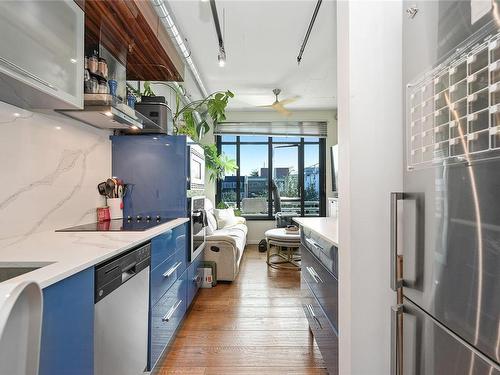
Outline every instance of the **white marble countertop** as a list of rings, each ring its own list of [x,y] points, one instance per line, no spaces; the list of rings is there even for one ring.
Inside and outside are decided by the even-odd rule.
[[[131,248],[183,223],[188,222],[189,218],[179,218],[145,231],[133,232],[43,232],[33,234],[24,240],[13,245],[0,248],[0,266],[7,267],[25,267],[46,265],[41,268],[9,280],[5,283],[28,281],[34,281],[44,288]]]
[[[326,240],[333,243],[334,245],[338,247],[338,219],[335,217],[297,217],[292,219],[300,225],[308,228],[322,237]]]

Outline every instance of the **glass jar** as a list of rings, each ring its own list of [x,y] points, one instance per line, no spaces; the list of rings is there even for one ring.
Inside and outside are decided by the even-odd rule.
[[[101,94],[107,94],[108,92],[108,86],[106,82],[105,81],[101,81],[100,83],[99,81],[98,93]]]
[[[98,71],[101,76],[105,78],[109,77],[108,76],[108,70],[107,61],[103,58],[99,58],[98,61]]]
[[[94,94],[99,92],[99,83],[96,77],[90,77],[90,79],[88,85],[89,92],[87,93],[91,93]]]
[[[95,55],[88,58],[88,70],[91,72],[89,73],[97,74],[98,70],[98,59]]]

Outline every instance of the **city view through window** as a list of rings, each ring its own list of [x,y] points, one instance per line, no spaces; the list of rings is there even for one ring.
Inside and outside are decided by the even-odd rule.
[[[277,188],[274,197],[280,201],[279,207],[281,212],[298,216],[319,216],[321,212],[321,188],[324,173],[320,159],[320,145],[322,141],[318,138],[296,138],[253,136],[238,137],[230,136],[224,136],[219,139],[219,146],[222,152],[231,158],[238,161],[239,169],[219,182],[218,195],[218,201],[240,210],[242,215],[249,217],[273,217],[276,211],[272,188],[273,182]]]

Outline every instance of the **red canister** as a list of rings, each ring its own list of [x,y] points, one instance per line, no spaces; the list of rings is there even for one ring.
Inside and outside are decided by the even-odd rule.
[[[98,222],[109,221],[110,219],[110,213],[108,205],[103,207],[98,207],[96,211],[97,211],[97,220]]]

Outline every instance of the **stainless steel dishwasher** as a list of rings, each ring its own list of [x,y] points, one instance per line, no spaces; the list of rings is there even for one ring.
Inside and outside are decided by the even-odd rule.
[[[95,267],[94,358],[94,375],[109,375],[113,374],[128,375],[138,375],[145,371],[147,363],[149,288],[150,256],[150,242],[124,254],[103,263]]]

